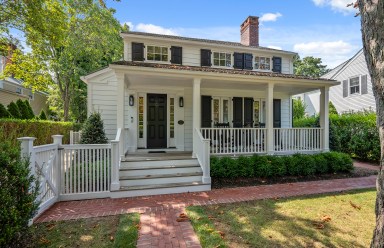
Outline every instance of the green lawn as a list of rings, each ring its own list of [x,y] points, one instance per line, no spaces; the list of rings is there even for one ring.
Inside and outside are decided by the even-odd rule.
[[[360,190],[334,194],[302,197],[283,199],[262,200],[244,203],[224,204],[200,207],[194,206],[187,208],[188,214],[203,247],[369,247],[375,222],[374,207],[376,194],[375,190]]]
[[[43,223],[32,226],[32,241],[30,244],[31,247],[90,247],[94,248],[105,247],[136,247],[136,243],[138,236],[138,232],[140,216],[138,213],[124,215],[93,218],[66,221]]]

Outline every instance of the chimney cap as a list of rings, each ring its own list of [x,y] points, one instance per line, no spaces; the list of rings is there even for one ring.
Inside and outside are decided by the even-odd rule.
[[[247,25],[252,24],[258,24],[258,21],[259,17],[257,16],[248,16],[246,19],[241,25],[242,28]]]

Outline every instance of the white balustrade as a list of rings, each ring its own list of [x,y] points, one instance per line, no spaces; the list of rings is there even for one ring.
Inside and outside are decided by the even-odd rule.
[[[203,172],[203,177],[202,179],[203,183],[211,183],[210,170],[210,148],[209,144],[210,140],[203,137],[199,130],[195,128],[194,133],[195,139],[194,150],[195,154],[194,154],[197,158],[202,168]]]
[[[322,136],[323,128],[274,128],[274,152],[297,152],[318,151],[322,151]]]
[[[211,154],[243,154],[266,153],[266,128],[201,128],[201,132],[202,136],[206,139],[210,139],[210,150]]]

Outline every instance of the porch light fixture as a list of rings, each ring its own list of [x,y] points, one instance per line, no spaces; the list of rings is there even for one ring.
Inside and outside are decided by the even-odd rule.
[[[184,101],[183,97],[179,97],[179,107],[184,107]]]
[[[129,106],[134,106],[134,97],[135,96],[131,95],[129,97]]]

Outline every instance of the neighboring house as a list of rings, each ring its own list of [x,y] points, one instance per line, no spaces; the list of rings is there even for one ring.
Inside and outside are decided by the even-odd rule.
[[[120,137],[120,155],[124,157],[128,153],[126,160],[131,160],[140,153],[142,161],[135,160],[134,165],[122,161],[119,183],[115,185],[116,189],[126,190],[123,195],[142,195],[134,190],[149,189],[148,184],[153,185],[151,193],[193,191],[210,189],[209,164],[209,154],[226,155],[255,154],[286,154],[300,152],[316,152],[329,150],[328,137],[328,104],[322,104],[321,128],[296,130],[292,128],[292,95],[321,89],[322,103],[328,102],[329,87],[340,84],[333,80],[307,78],[293,75],[293,59],[296,53],[268,48],[259,46],[259,28],[258,17],[249,16],[240,27],[241,37],[240,43],[137,32],[125,32],[120,35],[124,41],[124,60],[115,62],[105,68],[81,78],[88,86],[88,112],[97,111],[101,113],[109,139]],[[198,158],[183,164],[197,164],[199,168],[190,175],[186,172],[182,162],[176,160],[148,163],[152,155],[142,155],[151,152],[166,152],[170,155],[176,151],[185,152],[190,160],[192,156]],[[159,173],[154,167],[172,165],[180,169],[176,172]],[[126,174],[127,170],[138,167],[149,168],[141,177],[128,175],[140,175],[138,171]],[[192,183],[197,183],[177,190],[166,183]],[[191,188],[193,185],[202,188]],[[162,192],[159,188],[167,189]]]
[[[48,95],[46,93],[37,91],[34,92],[30,89],[23,87],[21,82],[19,80],[12,78],[6,78],[2,80],[0,78],[0,103],[7,107],[8,103],[15,102],[19,99],[24,100],[28,99],[35,115],[39,115],[43,109],[46,113],[48,109],[47,100]],[[0,75],[4,69],[7,62],[5,56],[0,56]]]
[[[326,74],[321,77],[325,79],[332,79],[343,83],[330,89],[330,99],[339,113],[354,111],[369,110],[376,111],[375,100],[372,89],[372,84],[363,51],[362,49],[351,58],[341,64]],[[307,106],[307,114],[312,115],[315,113],[319,113],[319,99],[320,91],[316,91],[296,96],[302,98]]]

